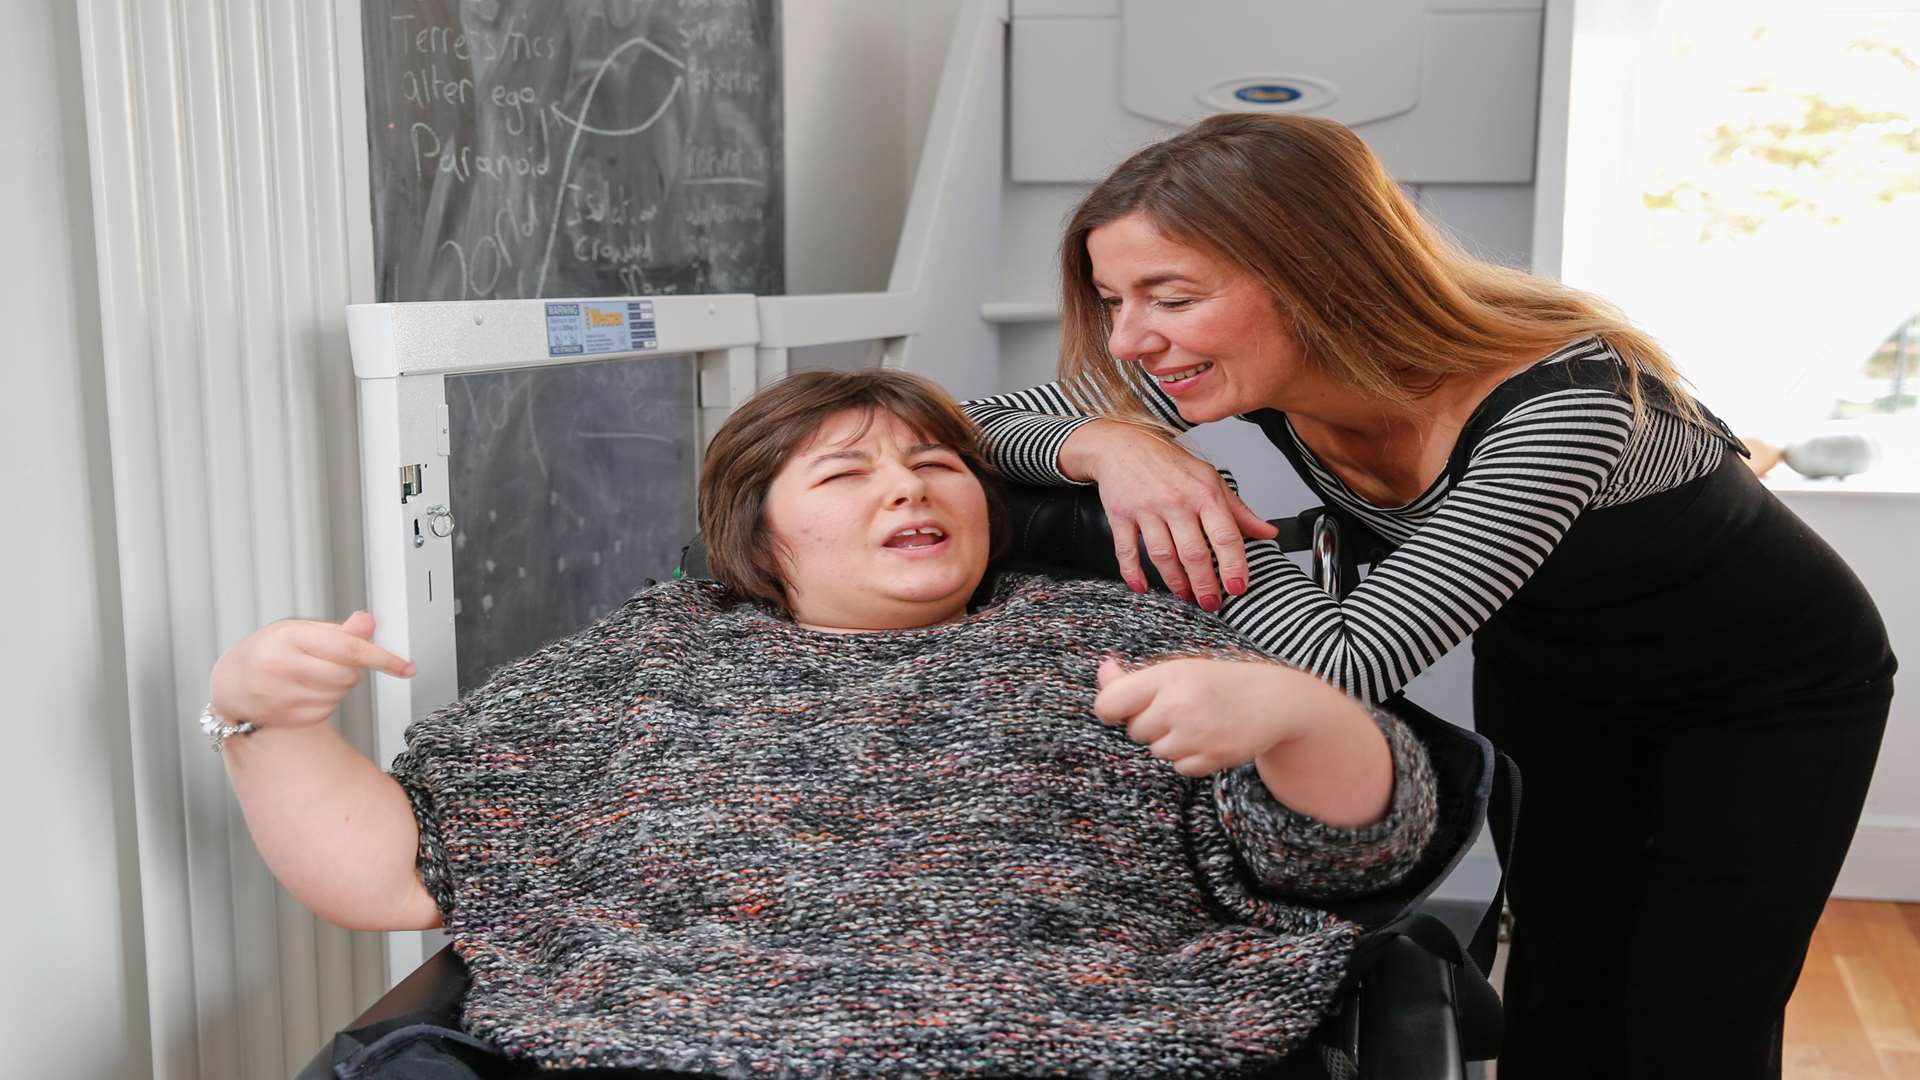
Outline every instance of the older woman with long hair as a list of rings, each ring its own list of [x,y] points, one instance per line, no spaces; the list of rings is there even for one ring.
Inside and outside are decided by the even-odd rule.
[[[1334,122],[1292,115],[1219,115],[1137,153],[1091,191],[1071,217],[1061,251],[1063,326],[1060,382],[969,404],[998,466],[1029,483],[1097,483],[1127,580],[1143,591],[1142,551],[1170,587],[1246,632],[1264,648],[1372,701],[1388,697],[1472,634],[1475,724],[1515,757],[1528,784],[1509,896],[1516,921],[1504,988],[1509,1023],[1501,1077],[1777,1076],[1782,1014],[1862,808],[1890,703],[1894,660],[1874,604],[1838,556],[1755,481],[1737,437],[1689,394],[1661,347],[1592,295],[1469,257],[1426,221],[1357,135]],[[1326,596],[1266,540],[1274,534],[1175,433],[1232,416],[1255,424],[1317,496],[1375,531],[1392,550],[1344,600]]]
[[[465,1028],[525,1065],[739,1076],[1266,1076],[1319,1024],[1342,981],[1360,928],[1319,905],[1387,887],[1414,867],[1435,827],[1435,782],[1424,750],[1401,723],[1253,650],[1228,628],[1175,599],[1139,600],[1118,584],[988,572],[996,518],[973,427],[937,386],[899,371],[798,374],[755,395],[717,433],[702,469],[700,517],[717,581],[676,580],[644,591],[594,626],[501,669],[478,691],[408,728],[406,750],[386,774],[323,722],[367,668],[406,677],[412,665],[371,643],[372,618],[274,623],[231,648],[213,669],[211,712],[235,730],[220,745],[254,839],[282,884],[324,918],[365,930],[446,926],[473,979],[463,1007]]]

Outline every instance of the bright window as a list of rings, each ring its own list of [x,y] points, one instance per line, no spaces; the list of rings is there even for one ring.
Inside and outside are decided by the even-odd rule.
[[[1883,444],[1881,474],[1909,473],[1920,488],[1920,422],[1913,411],[1920,355],[1920,108],[1920,4],[1725,4],[1686,0],[1573,0],[1566,72],[1566,166],[1559,273],[1563,280],[1614,300],[1669,348],[1706,403],[1743,433],[1781,444],[1836,429],[1866,431]],[[1556,108],[1550,89],[1543,116]]]

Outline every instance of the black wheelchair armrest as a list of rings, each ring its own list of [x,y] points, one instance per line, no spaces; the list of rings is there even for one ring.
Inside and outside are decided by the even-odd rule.
[[[435,953],[358,1017],[351,1026],[362,1027],[407,1014],[434,1014],[457,1018],[460,1003],[471,984],[465,964],[450,944]]]
[[[1269,1075],[1274,1080],[1464,1080],[1469,1073],[1455,1025],[1455,990],[1452,966],[1408,939],[1398,938],[1376,953],[1367,976],[1340,997],[1337,1008],[1298,1051]]]
[[[335,1065],[352,1058],[354,1052],[372,1041],[382,1032],[411,1023],[423,1023],[451,1029],[459,1026],[460,1006],[471,982],[465,965],[449,944],[434,954],[368,1008],[323,1047],[297,1075],[294,1080],[336,1080]]]
[[[1382,948],[1368,977],[1361,984],[1350,1006],[1357,1011],[1354,1055],[1359,1077],[1404,1080],[1465,1080],[1466,1066],[1456,1024],[1456,1001],[1453,966],[1405,937],[1396,937]]]

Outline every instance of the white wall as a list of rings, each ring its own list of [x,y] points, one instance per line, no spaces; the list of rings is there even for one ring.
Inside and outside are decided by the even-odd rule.
[[[787,190],[788,293],[792,294],[885,291],[954,21],[964,0],[804,0],[804,4],[790,1],[785,5],[782,39]]]
[[[11,520],[0,532],[0,594],[8,601],[0,647],[0,681],[11,693],[0,798],[9,886],[1,891],[0,1040],[8,1076],[132,1077],[147,1073],[147,1032],[126,746],[116,741],[114,720],[126,713],[118,624],[117,575],[99,339],[93,234],[76,16],[68,0],[16,0],[0,7],[0,37],[12,43],[12,59],[0,69],[0,140],[11,156],[0,176],[0,205],[10,213],[6,258],[0,266],[0,322],[8,333],[7,357],[0,365],[0,485]]]
[[[863,0],[808,0],[784,4],[783,49],[788,294],[884,291],[906,206],[914,157],[908,121],[908,5]]]
[[[910,179],[918,162],[944,63],[948,44],[964,0],[899,0],[904,14],[906,46],[905,72],[907,80],[905,115],[907,130],[906,176]]]
[[[949,35],[961,0],[904,0],[880,4],[865,0],[810,0],[785,6],[782,29],[786,171],[787,292],[791,295],[886,291]],[[789,357],[789,369],[863,367],[878,361],[878,344],[800,348]]]
[[[1861,492],[1815,488],[1811,490],[1779,490],[1781,500],[1833,546],[1868,586],[1887,628],[1895,655],[1902,661],[1889,723],[1863,819],[1835,892],[1839,896],[1920,901],[1920,574],[1914,570],[1914,538],[1920,535],[1920,494]]]

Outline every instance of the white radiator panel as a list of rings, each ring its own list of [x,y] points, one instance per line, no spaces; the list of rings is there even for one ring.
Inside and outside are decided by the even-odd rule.
[[[80,19],[124,621],[129,731],[153,1073],[167,1080],[290,1075],[381,990],[380,941],[324,925],[277,887],[251,844],[220,764],[193,725],[217,654],[265,622],[292,614],[343,617],[363,595],[351,376],[340,310],[354,298],[350,270],[367,228],[357,2],[82,0]],[[348,737],[370,749],[369,713],[362,696],[341,710]]]

